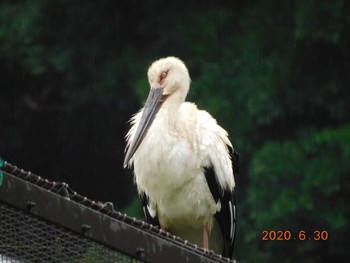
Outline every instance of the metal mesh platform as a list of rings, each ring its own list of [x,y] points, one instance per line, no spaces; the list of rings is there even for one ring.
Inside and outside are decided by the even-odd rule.
[[[170,262],[187,262],[191,263],[202,262],[235,262],[183,240],[180,238],[149,224],[116,211],[111,203],[96,202],[78,194],[69,187],[67,183],[49,181],[6,162],[0,162],[0,263],[70,262],[74,263],[97,262]]]
[[[93,262],[99,262],[114,263],[119,262],[132,263],[141,262],[116,251],[108,248],[81,236],[50,223],[44,221],[36,217],[0,202],[0,262],[26,263],[29,262],[70,262],[74,263]]]

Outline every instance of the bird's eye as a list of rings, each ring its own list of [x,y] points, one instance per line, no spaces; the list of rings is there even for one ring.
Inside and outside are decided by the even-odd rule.
[[[167,71],[163,71],[160,75],[160,81],[161,81],[167,77],[168,71],[167,69]]]

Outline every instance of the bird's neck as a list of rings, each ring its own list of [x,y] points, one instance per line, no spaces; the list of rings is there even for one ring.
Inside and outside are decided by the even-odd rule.
[[[179,109],[181,105],[184,101],[185,97],[178,94],[172,94],[171,96],[167,98],[167,99],[162,106],[161,110],[158,113],[159,116],[162,122],[167,125],[170,129],[174,129],[176,125],[179,113]]]

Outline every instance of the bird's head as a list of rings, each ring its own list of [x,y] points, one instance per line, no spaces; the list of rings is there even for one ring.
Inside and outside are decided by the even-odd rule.
[[[138,124],[135,134],[129,143],[127,152],[124,161],[124,168],[128,164],[144,138],[152,124],[158,112],[165,102],[172,108],[179,107],[186,97],[190,86],[190,78],[189,73],[184,63],[180,59],[173,57],[166,57],[158,60],[152,63],[148,70],[148,78],[150,86],[150,91],[147,100],[145,104],[140,122]]]
[[[178,96],[183,100],[184,100],[188,92],[190,84],[190,78],[188,70],[183,62],[179,59],[175,57],[165,57],[167,58],[162,58],[152,63],[148,70],[148,78],[151,90],[154,89],[162,89],[162,95],[169,97],[176,94]]]

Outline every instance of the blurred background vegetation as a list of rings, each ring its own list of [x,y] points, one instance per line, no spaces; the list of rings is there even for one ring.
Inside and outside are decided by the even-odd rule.
[[[0,2],[0,155],[6,160],[54,181],[65,181],[78,192],[96,200],[114,202],[118,209],[141,218],[138,199],[131,171],[122,169],[124,137],[128,129],[127,121],[142,105],[149,90],[145,71],[153,60],[170,55],[179,56],[188,65],[193,82],[188,99],[209,111],[229,133],[241,159],[241,174],[236,177],[239,220],[235,257],[241,262],[345,262],[350,256],[350,205],[350,5],[346,0],[264,1],[251,0],[247,1],[152,1],[130,0],[121,1],[65,0],[9,0]],[[262,230],[288,230],[295,234],[302,230],[311,235],[314,230],[328,230],[328,241],[262,241]]]

